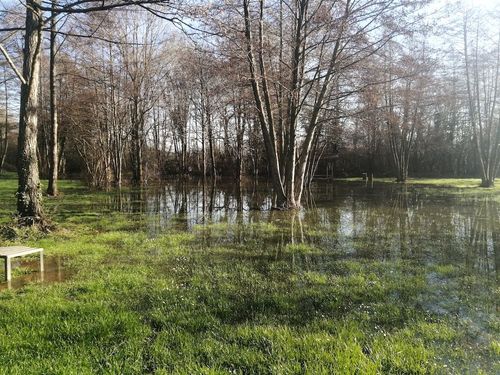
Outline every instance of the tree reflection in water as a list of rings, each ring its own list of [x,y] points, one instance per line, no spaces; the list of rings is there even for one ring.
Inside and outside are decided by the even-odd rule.
[[[120,191],[106,195],[107,202],[96,202],[95,210],[113,210],[137,215],[139,225],[145,225],[153,237],[171,229],[191,231],[202,225],[224,225],[225,229],[216,241],[242,244],[246,241],[259,242],[264,248],[283,248],[288,244],[307,243],[329,250],[332,255],[372,259],[409,259],[424,264],[431,262],[438,264],[464,264],[470,272],[491,275],[498,281],[500,231],[499,204],[492,198],[468,198],[431,194],[422,188],[386,184],[341,184],[323,183],[315,184],[305,198],[304,208],[300,211],[284,212],[272,210],[273,197],[269,192],[270,186],[264,182],[239,183],[210,180],[202,181],[181,180],[141,190]],[[243,227],[252,224],[268,225],[266,235],[257,230]]]

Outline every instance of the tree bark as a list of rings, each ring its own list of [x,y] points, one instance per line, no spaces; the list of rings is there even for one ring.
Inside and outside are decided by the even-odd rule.
[[[287,200],[283,186],[280,170],[280,166],[279,159],[272,134],[274,131],[271,119],[266,116],[267,111],[264,108],[261,92],[257,78],[256,63],[254,52],[252,31],[250,17],[249,4],[249,0],[244,0],[243,5],[244,9],[245,33],[247,44],[247,57],[251,75],[250,79],[259,117],[260,124],[269,165],[274,189],[277,196],[276,204],[280,208],[286,208]],[[261,80],[265,81],[267,77],[263,76]],[[260,59],[262,65],[264,59]],[[258,52],[263,53],[262,50]]]
[[[210,155],[211,171],[211,176],[212,178],[216,178],[216,177],[217,171],[216,173],[215,156],[214,144],[213,133],[213,126],[211,116],[211,114],[207,112],[208,132],[209,151]],[[208,106],[207,109],[209,108]]]
[[[58,114],[57,107],[56,86],[55,82],[56,76],[56,27],[55,10],[57,0],[52,0],[51,28],[50,33],[50,60],[49,64],[50,106],[51,128],[51,132],[49,158],[49,174],[47,194],[51,196],[58,196],[58,187],[57,183],[58,179],[58,167],[59,163],[58,159],[59,155],[58,148]]]
[[[23,76],[26,82],[22,84],[21,88],[18,145],[18,178],[17,207],[20,225],[28,225],[43,224],[44,218],[40,188],[39,171],[37,161],[38,104],[39,95],[40,73],[41,36],[42,28],[42,14],[40,10],[41,0],[28,0],[26,10],[26,26],[24,44]]]
[[[132,150],[132,183],[137,186],[142,185],[143,181],[143,150],[142,146],[143,142],[143,131],[144,127],[143,122],[143,116],[139,112],[139,100],[138,96],[133,98],[132,119],[131,144]]]
[[[4,81],[5,87],[5,117],[4,132],[2,142],[2,152],[0,156],[0,172],[1,172],[5,163],[6,158],[8,150],[9,142],[8,144],[9,128],[9,124],[8,97],[8,91],[7,78],[5,73],[4,77],[5,83]]]

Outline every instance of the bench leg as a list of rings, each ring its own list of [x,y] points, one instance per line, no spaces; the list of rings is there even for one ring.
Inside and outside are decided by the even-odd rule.
[[[5,271],[5,275],[6,281],[10,281],[12,277],[11,274],[11,259],[7,257],[8,258],[4,258],[5,264],[4,263]]]
[[[40,252],[40,272],[43,273],[44,271],[44,259],[43,252]]]

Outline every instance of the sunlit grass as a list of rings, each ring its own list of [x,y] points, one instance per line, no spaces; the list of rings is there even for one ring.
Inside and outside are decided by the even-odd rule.
[[[481,183],[481,179],[477,178],[408,178],[405,185],[420,185],[438,187],[463,188],[480,188]],[[394,178],[379,178],[375,177],[373,180],[374,183],[397,183]],[[335,181],[358,182],[363,180],[359,177],[353,177],[351,178],[343,178],[335,179]],[[479,190],[490,191],[500,191],[500,186],[497,185],[492,188],[482,188]],[[397,184],[401,185],[400,183]]]

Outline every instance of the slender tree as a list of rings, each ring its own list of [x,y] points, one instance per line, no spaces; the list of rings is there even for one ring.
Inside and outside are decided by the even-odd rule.
[[[9,144],[9,104],[8,85],[7,70],[8,69],[4,68],[4,76],[3,74],[4,82],[5,97],[4,104],[4,126],[3,130],[4,131],[0,130],[1,134],[0,143],[0,172],[2,172],[5,162],[8,150]]]
[[[500,30],[493,46],[488,46],[487,42],[480,45],[481,38],[480,31],[486,32],[480,28],[481,19],[476,20],[476,31],[474,42],[470,42],[469,33],[470,21],[466,13],[463,28],[465,71],[467,90],[469,120],[473,128],[480,165],[482,182],[481,187],[493,187],[500,165],[500,116],[498,112],[498,103],[500,97]]]
[[[49,161],[49,176],[48,181],[47,194],[51,196],[58,196],[58,187],[57,183],[58,179],[59,156],[58,137],[58,118],[56,84],[56,16],[55,9],[57,4],[57,0],[52,0],[52,5],[50,25],[50,54],[49,69],[50,113],[50,121],[51,125],[50,138]]]

